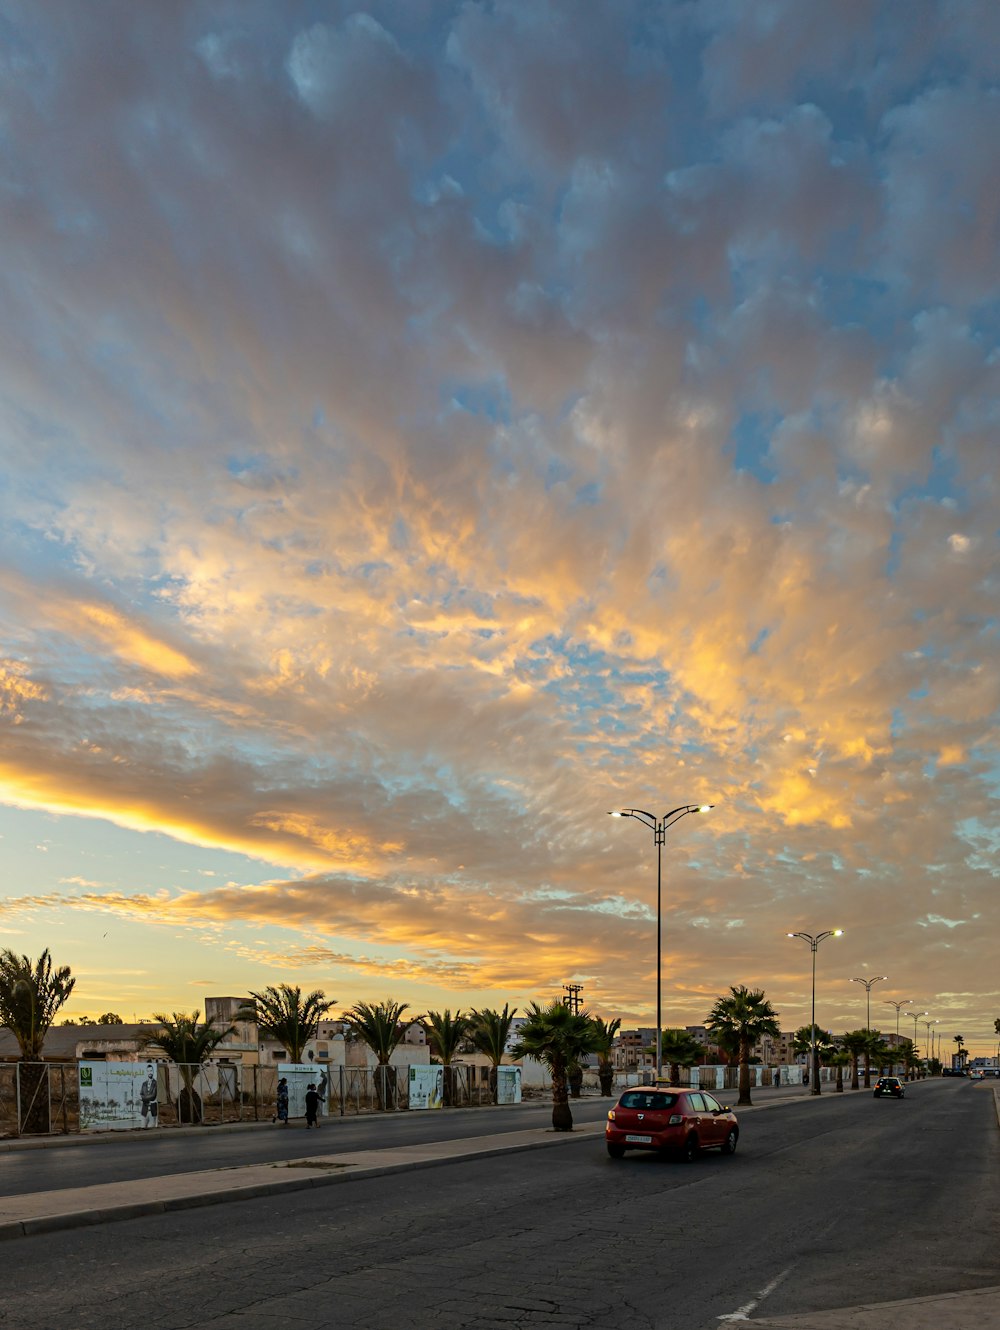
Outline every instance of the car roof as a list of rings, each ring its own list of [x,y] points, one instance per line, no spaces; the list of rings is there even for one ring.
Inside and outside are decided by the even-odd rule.
[[[626,1088],[621,1094],[637,1093],[673,1095],[672,1096],[694,1092],[688,1087],[665,1086],[661,1085],[653,1086],[640,1085]]]

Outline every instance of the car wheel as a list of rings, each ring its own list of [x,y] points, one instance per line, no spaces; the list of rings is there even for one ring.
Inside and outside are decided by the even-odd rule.
[[[697,1136],[692,1132],[686,1139],[681,1149],[681,1158],[683,1162],[689,1163],[694,1161],[699,1156],[700,1148]]]
[[[625,1155],[625,1147],[621,1145],[612,1143],[607,1143],[607,1151],[609,1156],[613,1159],[622,1159]]]
[[[880,1092],[876,1090],[873,1094],[873,1097],[877,1097],[876,1098],[880,1097]]]
[[[732,1127],[729,1131],[721,1147],[721,1153],[725,1155],[732,1155],[736,1151],[739,1134],[737,1127]]]

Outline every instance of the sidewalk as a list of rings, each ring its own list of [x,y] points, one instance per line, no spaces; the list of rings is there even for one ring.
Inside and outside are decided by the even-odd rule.
[[[977,1290],[883,1303],[867,1303],[844,1309],[771,1318],[746,1318],[746,1323],[760,1330],[874,1330],[886,1326],[900,1326],[910,1330],[940,1330],[944,1327],[952,1327],[956,1330],[1000,1330],[1000,1286]]]
[[[604,1123],[579,1125],[572,1133],[558,1133],[542,1128],[390,1148],[327,1154],[315,1153],[304,1158],[39,1192],[0,1198],[0,1241],[42,1233],[251,1198],[332,1185],[384,1175],[397,1170],[427,1168],[459,1161],[600,1139]]]

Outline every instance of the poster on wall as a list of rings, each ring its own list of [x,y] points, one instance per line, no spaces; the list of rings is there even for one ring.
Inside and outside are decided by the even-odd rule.
[[[287,1084],[289,1118],[305,1117],[305,1096],[310,1087],[314,1087],[319,1096],[319,1106],[318,1113],[320,1117],[327,1115],[328,1109],[329,1067],[300,1064],[278,1063],[277,1070],[279,1079],[284,1078]]]
[[[78,1064],[80,1123],[81,1130],[125,1130],[158,1126],[160,1070],[155,1062],[123,1062],[83,1061]]]
[[[439,1066],[410,1066],[409,1071],[409,1109],[434,1109],[441,1108],[443,1104],[443,1068]]]
[[[515,1104],[521,1102],[521,1066],[497,1066],[497,1104]]]

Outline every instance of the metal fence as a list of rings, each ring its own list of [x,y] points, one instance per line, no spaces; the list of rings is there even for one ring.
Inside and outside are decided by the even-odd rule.
[[[184,1065],[158,1061],[154,1064],[157,1084],[157,1106],[152,1116],[142,1114],[139,1093],[116,1106],[136,1120],[111,1122],[98,1093],[84,1087],[82,1104],[78,1063],[0,1063],[0,1136],[68,1134],[126,1127],[206,1125],[273,1120],[277,1113],[278,1066],[246,1066],[226,1062]],[[409,1067],[360,1068],[315,1066],[317,1083],[326,1072],[327,1085],[325,1111],[329,1117],[409,1110]],[[445,1106],[466,1108],[491,1105],[497,1101],[490,1068],[456,1064],[444,1078]]]

